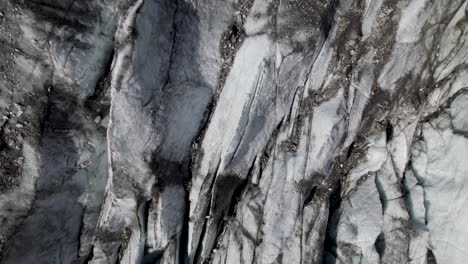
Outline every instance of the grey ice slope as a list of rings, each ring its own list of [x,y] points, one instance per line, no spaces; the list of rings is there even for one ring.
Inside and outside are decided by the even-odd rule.
[[[429,263],[465,263],[468,256],[468,127],[468,1],[452,0],[99,0],[66,1],[36,0],[22,1],[4,0],[0,4],[0,263],[227,263]]]

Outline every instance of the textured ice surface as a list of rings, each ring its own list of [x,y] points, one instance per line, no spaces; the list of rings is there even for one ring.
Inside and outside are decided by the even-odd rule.
[[[467,258],[468,184],[468,44],[467,1],[459,0],[326,0],[322,1],[294,0],[144,0],[22,1],[4,0],[0,5],[0,263],[318,263],[465,263]]]

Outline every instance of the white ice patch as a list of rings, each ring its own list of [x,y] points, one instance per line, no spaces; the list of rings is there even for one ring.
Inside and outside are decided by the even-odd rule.
[[[322,171],[329,160],[337,154],[336,151],[339,147],[342,138],[345,132],[345,126],[344,117],[345,113],[344,108],[344,90],[340,89],[335,96],[329,100],[324,102],[315,108],[312,121],[309,127],[310,131],[311,132],[303,131],[301,139],[301,144],[306,146],[309,145],[308,149],[306,148],[307,153],[306,168],[303,177],[317,171]],[[308,144],[302,143],[308,141]]]
[[[445,30],[441,38],[438,48],[437,58],[440,62],[434,72],[434,74],[436,81],[440,81],[448,77],[451,73],[455,71],[458,66],[468,62],[468,39],[465,33],[468,28],[466,21],[466,10],[468,2],[465,2],[459,9]]]
[[[353,192],[343,203],[341,207],[340,221],[337,226],[337,240],[338,244],[337,255],[337,263],[378,263],[379,255],[375,249],[374,244],[381,231],[383,222],[382,209],[378,192],[375,183],[375,175],[371,175],[358,186],[356,192]],[[348,250],[352,250],[356,252],[350,254]],[[353,257],[347,258],[342,258],[350,255]]]
[[[405,9],[401,11],[401,17],[397,32],[396,38],[397,42],[404,43],[413,43],[419,40],[422,27],[425,23],[429,13],[424,12],[427,0],[413,0]]]
[[[468,93],[465,93],[465,94],[458,96],[453,102],[451,106],[450,112],[451,112],[452,123],[455,131],[468,134]]]
[[[333,54],[332,49],[328,41],[326,41],[322,47],[308,77],[309,83],[307,84],[310,88],[309,89],[313,91],[318,91],[323,85],[327,77],[328,67],[330,63]]]
[[[453,17],[443,33],[442,37],[440,38],[440,42],[438,48],[438,56],[437,56],[439,60],[444,60],[460,42],[464,37],[466,40],[466,36],[463,36],[462,30],[464,25],[465,29],[467,24],[462,21],[466,18],[466,10],[468,2],[465,2],[458,10],[456,14]]]
[[[391,58],[385,65],[378,79],[378,82],[381,88],[385,90],[396,90],[395,87],[397,85],[397,81],[402,78],[406,75],[412,72],[416,73],[420,72],[426,60],[426,52],[421,46],[409,44],[399,44],[397,43],[394,48],[392,52]]]
[[[423,140],[413,150],[413,171],[424,187],[427,226],[430,232],[430,245],[438,263],[464,263],[468,254],[468,228],[463,224],[468,218],[468,209],[465,205],[468,201],[468,164],[466,160],[468,156],[468,139],[462,135],[454,134],[451,129],[450,118],[447,114],[443,114],[423,126]],[[454,124],[466,124],[466,107],[458,107],[466,102],[466,96],[462,96],[452,104],[451,113],[455,120]]]
[[[364,175],[373,172],[377,171],[380,169],[387,158],[386,137],[385,133],[380,133],[368,137],[367,141],[369,145],[369,149],[367,151],[365,160],[361,162],[349,172],[348,176],[346,180],[348,185],[347,190],[348,192],[355,188],[359,179]]]
[[[383,1],[384,0],[366,0],[366,5],[365,10],[363,16],[362,28],[363,40],[366,40],[370,35],[371,34],[373,25],[375,25],[375,20],[378,12],[382,5]]]
[[[214,169],[213,162],[218,160],[222,157],[229,156],[229,153],[233,154],[234,150],[233,146],[237,144],[236,139],[238,135],[238,128],[242,120],[244,107],[248,106],[255,94],[255,91],[262,74],[265,61],[273,54],[272,47],[272,43],[267,36],[264,35],[247,38],[237,54],[231,71],[226,80],[226,84],[222,92],[218,101],[218,105],[222,105],[222,108],[217,108],[214,113],[204,139],[202,147],[204,152],[203,161],[201,165],[201,175],[207,175],[209,168]],[[195,191],[201,182],[195,181],[191,189]],[[244,71],[248,67],[257,70],[249,71]]]
[[[223,89],[217,104],[224,106],[221,108],[217,107],[210,121],[210,125],[206,133],[201,148],[203,152],[202,160],[200,162],[200,168],[197,173],[192,179],[192,187],[190,193],[190,201],[194,204],[190,208],[190,215],[193,215],[197,209],[195,202],[199,200],[200,195],[203,195],[206,179],[216,172],[221,173],[223,169],[229,162],[229,158],[233,156],[240,141],[239,128],[246,126],[246,115],[243,111],[250,107],[263,77],[264,67],[267,60],[274,56],[274,46],[271,40],[265,35],[261,35],[247,38],[237,53],[231,70],[226,79],[226,83]],[[198,227],[191,222],[189,225],[189,245],[191,245],[196,237],[194,233]],[[255,69],[256,70],[246,71],[247,68]]]
[[[394,126],[393,137],[392,141],[387,145],[389,151],[393,162],[394,168],[397,173],[398,177],[402,177],[403,174],[406,167],[407,162],[409,158],[410,151],[410,147],[412,143],[413,137],[419,118],[414,115],[408,115],[405,119],[401,120]]]
[[[271,18],[267,11],[272,4],[273,0],[267,0],[265,1],[254,1],[250,11],[250,15],[248,16],[246,21],[244,25],[245,31],[247,35],[253,35],[258,34],[264,31],[271,21]]]
[[[354,139],[359,130],[361,123],[364,109],[371,95],[372,88],[374,84],[374,73],[373,58],[375,51],[371,48],[367,54],[359,61],[357,66],[353,73],[349,87],[349,93],[347,105],[347,110],[349,113],[349,125],[348,130],[349,132],[346,140],[343,146],[349,146]]]

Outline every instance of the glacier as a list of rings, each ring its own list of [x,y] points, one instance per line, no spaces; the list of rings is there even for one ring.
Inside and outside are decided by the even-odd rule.
[[[119,263],[325,263],[335,264],[368,263],[465,263],[468,256],[468,207],[468,0],[105,0],[25,1],[3,0],[0,9],[0,263],[91,263],[96,264]]]

